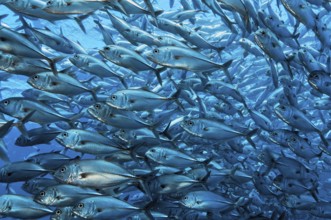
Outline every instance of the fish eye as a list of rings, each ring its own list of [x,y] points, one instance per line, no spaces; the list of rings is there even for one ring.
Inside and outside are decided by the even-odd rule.
[[[194,124],[194,122],[193,121],[189,121],[188,124],[188,125],[193,126]]]
[[[103,48],[105,49],[103,50],[109,51],[110,49],[111,48],[107,46]]]
[[[101,105],[100,104],[96,104],[93,106],[97,109],[100,109],[101,107]]]
[[[184,200],[188,200],[188,196],[186,196],[185,195]]]
[[[32,78],[35,80],[36,80],[40,77],[37,75],[36,75]]]
[[[60,170],[61,173],[62,171],[62,173],[66,171],[66,167],[62,167]]]
[[[52,1],[49,1],[45,4],[50,5],[52,4]]]
[[[261,32],[262,35],[266,35],[266,32],[264,31]]]
[[[84,206],[83,202],[82,204],[81,202],[79,205],[78,203],[78,208],[83,208]]]
[[[294,137],[292,137],[291,141],[296,142],[298,140]]]
[[[68,133],[67,132],[63,132],[65,133],[62,133],[63,138],[64,137],[68,137]]]
[[[42,191],[38,194],[41,196],[45,196],[45,191]]]
[[[3,103],[6,105],[7,105],[11,102],[9,100],[5,100]]]
[[[158,54],[159,53],[159,49],[155,49],[154,48],[153,53]]]
[[[154,153],[155,152],[157,151],[154,149],[149,150]]]
[[[111,98],[112,100],[116,100],[117,98],[117,96],[116,95],[112,95]]]
[[[285,106],[281,105],[279,108],[282,110],[285,110],[286,109]]]
[[[314,78],[318,79],[319,78],[318,74],[314,74],[313,77]]]
[[[78,58],[80,57],[76,54],[75,53],[74,58],[78,59],[76,58]]]
[[[59,209],[55,211],[56,216],[57,215],[61,215],[62,213],[63,212]]]
[[[158,38],[159,40],[163,40],[163,37],[159,36]]]

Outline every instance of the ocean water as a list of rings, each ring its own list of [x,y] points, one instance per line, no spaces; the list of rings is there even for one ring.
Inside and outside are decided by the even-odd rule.
[[[173,110],[156,130],[160,133],[169,123],[189,117],[194,118],[205,118],[231,126],[242,133],[226,141],[210,138],[191,134],[176,124],[170,134],[178,150],[199,159],[211,158],[211,162],[207,167],[219,170],[228,169],[235,173],[239,169],[251,177],[257,172],[261,173],[269,167],[270,171],[265,174],[267,187],[276,195],[265,195],[254,185],[253,180],[246,182],[211,183],[207,181],[204,187],[198,186],[178,192],[185,194],[195,190],[208,190],[235,201],[240,197],[245,198],[245,205],[221,215],[213,215],[213,219],[254,219],[260,217],[279,219],[320,219],[317,215],[323,212],[331,213],[330,196],[330,154],[327,146],[323,145],[322,136],[329,142],[330,115],[329,108],[321,108],[315,103],[329,104],[331,93],[327,87],[331,82],[330,41],[331,37],[329,23],[331,19],[330,8],[314,5],[301,0],[310,7],[316,15],[320,15],[318,22],[326,24],[326,41],[321,41],[314,30],[300,22],[295,34],[285,39],[275,36],[276,42],[270,44],[287,54],[285,61],[279,61],[274,53],[269,54],[260,48],[254,37],[260,28],[266,28],[259,17],[247,17],[252,29],[248,31],[245,22],[245,17],[233,12],[231,8],[224,6],[224,12],[235,24],[236,33],[229,29],[219,16],[215,14],[201,0],[189,1],[175,0],[172,8],[169,1],[153,1],[154,8],[166,12],[183,10],[183,1],[193,8],[200,5],[201,9],[194,14],[194,22],[187,20],[178,23],[191,28],[216,47],[225,47],[221,52],[212,49],[200,48],[184,39],[178,34],[163,31],[152,25],[153,19],[151,15],[129,16],[114,10],[108,10],[114,15],[128,20],[130,24],[142,28],[155,35],[168,35],[180,40],[206,56],[214,63],[223,64],[232,59],[228,71],[233,79],[231,83],[221,69],[205,74],[198,74],[193,71],[169,67],[161,75],[163,86],[159,85],[155,75],[146,71],[124,79],[130,88],[144,88],[169,98],[177,89],[173,82],[180,86],[182,94],[178,97],[184,110],[179,110],[176,103],[166,104],[154,111],[161,117],[168,110]],[[88,53],[102,60],[98,52],[106,46],[101,33],[94,20],[99,19],[102,25],[110,27],[112,36],[116,43],[126,46],[130,44],[112,25],[107,14],[98,10],[82,22],[86,30],[85,34],[73,18],[52,22],[41,19],[27,17],[28,23],[36,28],[47,28],[58,35],[62,34],[71,41],[79,43]],[[295,194],[295,198],[286,184],[289,178],[281,179],[281,189],[276,187],[275,178],[280,175],[287,176],[280,171],[260,158],[262,152],[272,152],[276,158],[289,157],[303,164],[317,175],[314,189]],[[8,156],[11,162],[26,160],[29,156],[49,152],[63,152],[72,158],[80,156],[81,160],[95,157],[90,154],[83,155],[71,150],[63,151],[64,147],[54,140],[49,143],[28,147],[19,147],[14,144],[21,133],[15,125],[3,139],[8,149]],[[269,14],[269,8],[273,9],[290,33],[294,32],[296,23],[301,19],[290,14],[279,1],[259,1],[249,1],[256,12],[263,12],[266,18]],[[99,78],[73,67],[74,76],[90,88],[100,87],[96,94],[109,96],[122,88],[119,81]],[[308,159],[303,156],[303,145],[292,147],[285,147],[270,140],[270,134],[279,129],[286,129],[300,136],[316,154]],[[32,88],[27,82],[27,76],[12,74],[8,79],[0,81],[0,99],[22,96],[21,92]],[[289,123],[277,116],[275,109],[278,105],[293,106],[306,118],[315,126],[316,130],[312,132],[299,127],[307,121]],[[98,121],[86,112],[78,121],[82,122],[76,125],[80,128],[97,131],[111,138],[118,129]],[[22,25],[16,12],[11,11],[5,5],[0,5],[0,15],[9,15],[1,20],[1,24],[23,34]],[[205,210],[191,209],[182,205],[176,209],[178,219],[207,219]],[[60,110],[64,113],[77,113],[89,107],[77,102],[77,98],[90,95],[88,92],[71,98],[71,108]],[[157,207],[163,200],[177,205],[181,198],[171,199],[165,196],[156,201],[153,210],[170,216],[161,219],[169,219],[174,214]],[[284,197],[294,202],[296,198],[304,204],[306,196],[312,201],[310,206],[302,208],[292,208],[284,204]],[[326,74],[317,88],[307,81],[314,72],[322,72]],[[255,55],[240,44],[242,38],[251,40],[261,55]],[[10,183],[10,193],[29,196],[21,187],[24,182]],[[140,162],[133,166],[135,160],[121,165],[131,168],[147,169],[146,158],[137,158]],[[230,83],[233,86],[217,86],[215,91],[206,90],[205,82],[213,83],[219,80]],[[62,54],[64,58],[56,64],[58,70],[73,66],[68,59],[72,54]],[[262,123],[269,123],[270,130],[265,129],[253,115],[252,110],[256,111],[266,118]],[[133,74],[130,70],[105,61],[113,70],[123,74]],[[130,49],[136,49],[145,52],[157,47],[153,45],[144,46],[130,45]],[[52,57],[61,54],[43,45],[42,51]],[[130,193],[128,203],[132,202],[141,196],[141,192],[137,190]],[[204,79],[193,85],[179,84],[189,78]],[[7,185],[0,180],[0,196],[8,193]],[[39,127],[38,123],[26,122],[26,130]],[[298,180],[305,187],[311,187],[308,177]],[[251,137],[254,147],[246,137],[247,131],[254,131]],[[298,51],[306,48],[303,58],[298,57]],[[193,167],[182,169],[184,176]],[[288,169],[296,169],[295,165],[287,163]],[[313,200],[311,191],[315,193],[318,201]],[[8,115],[4,115],[6,120],[16,119]],[[306,63],[304,58],[309,56],[314,57]],[[0,167],[7,163],[0,160]],[[152,111],[138,114],[149,115]],[[134,1],[143,6],[143,1]],[[324,218],[331,219],[330,213]],[[49,219],[48,215],[39,219]],[[243,97],[245,102],[237,101]],[[277,74],[272,73],[274,67]],[[318,206],[323,207],[316,212]],[[13,219],[8,216],[3,219]],[[151,166],[158,166],[157,162]],[[0,75],[6,71],[0,71]]]

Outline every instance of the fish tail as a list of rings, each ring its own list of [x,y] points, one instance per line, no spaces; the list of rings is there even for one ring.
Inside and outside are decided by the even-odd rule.
[[[319,198],[318,197],[317,192],[314,188],[313,186],[313,189],[309,190],[309,192],[316,202],[319,202]]]
[[[90,92],[93,97],[93,98],[95,101],[96,103],[98,100],[98,98],[96,92],[97,94],[97,91],[101,89],[101,86],[98,86],[96,87],[91,90],[90,91]]]
[[[327,147],[329,146],[329,143],[328,142],[321,131],[318,131],[318,133],[324,145]]]
[[[126,90],[128,88],[128,84],[126,82],[122,77],[118,77],[118,79],[119,79],[121,83],[125,88]]]
[[[234,207],[237,208],[245,205],[246,204],[245,199],[244,197],[239,197],[237,201],[234,203]]]
[[[156,68],[155,71],[154,71],[158,81],[161,86],[162,86],[162,83],[161,72],[165,71],[167,68],[168,67],[159,67],[161,68]]]
[[[92,13],[88,13],[88,14],[77,17],[74,17],[74,19],[80,28],[85,34],[87,33],[85,27],[82,22],[84,20],[89,17]]]
[[[172,101],[173,99],[182,111],[184,110],[184,107],[180,101],[179,103],[179,98],[178,100],[180,93],[181,95],[181,89],[179,88],[170,98]]]
[[[252,136],[256,134],[256,132],[260,129],[254,129],[250,131],[245,135],[246,139],[250,144],[252,146],[256,149],[256,144],[253,142],[252,137]]]
[[[1,160],[5,162],[5,163],[9,163],[10,161],[9,157],[8,156],[8,150],[7,146],[3,140],[4,139],[0,139],[0,162]]]
[[[143,212],[149,220],[153,220],[155,219],[151,213],[151,210],[157,202],[157,200],[152,200],[152,201],[146,204],[142,209]]]
[[[210,176],[211,172],[212,171],[208,171],[206,168],[207,172],[207,173],[200,181],[200,182],[202,186],[203,187],[207,190],[209,190],[209,188],[207,184],[207,181]]]
[[[232,63],[233,61],[234,60],[230,60],[225,63],[221,65],[221,69],[222,69],[229,80],[231,83],[233,80],[233,79],[229,71],[228,70],[228,69]]]
[[[318,157],[322,156],[322,153],[324,153],[330,156],[331,156],[331,152],[324,146],[321,145],[323,144],[319,144],[318,147],[321,151],[320,155],[319,153],[320,156]]]

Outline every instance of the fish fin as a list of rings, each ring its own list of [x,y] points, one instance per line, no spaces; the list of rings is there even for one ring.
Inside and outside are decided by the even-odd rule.
[[[166,67],[159,67],[161,68],[156,68],[155,71],[154,71],[158,81],[161,86],[162,86],[162,79],[160,74],[162,74],[160,73],[164,71],[168,68]]]
[[[181,89],[177,89],[177,91],[168,99],[174,100],[181,110],[184,111],[184,105],[183,107],[182,103],[180,103],[178,99],[180,94],[181,94]]]
[[[85,27],[82,22],[84,20],[89,17],[92,13],[87,13],[89,14],[78,16],[79,17],[74,17],[75,22],[77,23],[80,28],[85,34],[87,33]]]
[[[2,140],[4,139],[0,139],[0,160],[4,161],[5,163],[9,163],[10,161],[9,157],[8,156],[8,149],[6,143]]]
[[[0,127],[0,138],[4,138],[7,133],[9,132],[9,130],[13,125],[14,120],[11,120],[5,123],[5,124]]]
[[[324,145],[327,147],[329,146],[329,143],[328,142],[321,131],[317,131],[317,132],[319,135]]]

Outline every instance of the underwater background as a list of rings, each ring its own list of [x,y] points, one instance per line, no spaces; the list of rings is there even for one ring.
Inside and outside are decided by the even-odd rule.
[[[24,0],[18,1],[0,0],[1,27],[0,32],[0,125],[0,217],[6,219],[331,219],[330,132],[331,60],[330,56],[331,38],[331,3],[327,0],[174,0],[167,1],[140,0],[49,0]]]

